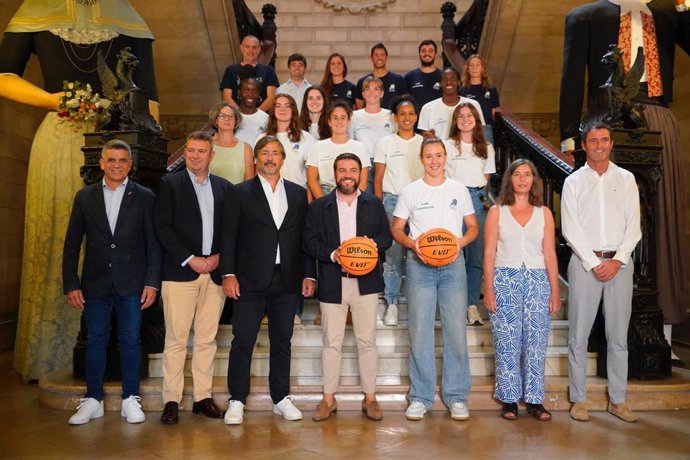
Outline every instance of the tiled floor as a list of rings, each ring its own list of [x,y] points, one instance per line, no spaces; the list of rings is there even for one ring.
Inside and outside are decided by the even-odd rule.
[[[138,458],[193,459],[218,458],[247,459],[292,459],[329,458],[362,459],[444,459],[448,458],[573,459],[690,459],[690,411],[642,412],[639,424],[627,424],[604,412],[593,413],[590,423],[579,423],[571,420],[565,411],[555,412],[551,423],[538,422],[525,414],[516,422],[502,421],[495,411],[473,411],[468,422],[454,422],[443,412],[430,413],[422,422],[407,422],[402,411],[388,412],[381,423],[367,421],[358,411],[342,411],[326,422],[315,423],[310,420],[310,408],[305,409],[305,421],[287,422],[268,412],[247,412],[244,426],[226,426],[219,420],[211,420],[183,412],[178,426],[163,426],[158,421],[161,412],[149,412],[146,423],[128,426],[116,412],[107,412],[105,416],[83,426],[72,427],[66,424],[71,412],[47,409],[37,403],[37,384],[26,385],[10,370],[11,354],[3,353],[0,359],[0,458]]]

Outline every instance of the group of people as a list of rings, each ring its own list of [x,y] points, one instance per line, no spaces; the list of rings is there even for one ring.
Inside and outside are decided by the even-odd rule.
[[[377,359],[376,320],[396,326],[404,261],[410,342],[408,420],[421,420],[434,403],[437,378],[434,333],[437,306],[440,311],[443,346],[441,397],[455,420],[468,420],[467,396],[472,386],[465,326],[484,323],[478,312],[483,283],[484,303],[490,313],[496,358],[496,397],[502,404],[502,418],[518,419],[518,400],[524,399],[529,414],[544,422],[552,417],[543,405],[545,361],[551,315],[560,308],[554,217],[543,204],[541,182],[532,162],[517,159],[507,169],[494,207],[487,200],[486,184],[496,169],[489,125],[499,101],[480,56],[470,57],[462,77],[455,69],[438,70],[437,87],[427,78],[435,57],[436,43],[426,40],[419,47],[421,67],[401,79],[386,70],[387,51],[381,43],[372,48],[373,71],[354,85],[343,85],[347,69],[342,55],[331,55],[322,87],[305,84],[306,59],[294,54],[288,61],[291,79],[275,91],[272,69],[256,62],[261,43],[252,36],[242,41],[243,63],[229,67],[223,80],[223,101],[209,113],[215,133],[193,132],[185,144],[185,170],[164,178],[156,196],[126,179],[132,162],[128,144],[111,140],[102,149],[103,181],[80,190],[75,199],[64,248],[63,277],[68,303],[84,312],[88,327],[87,394],[70,424],[82,424],[103,415],[102,386],[110,308],[116,308],[123,374],[122,415],[133,424],[144,420],[138,389],[140,310],[152,304],[159,289],[164,308],[166,331],[163,365],[163,424],[178,424],[190,330],[192,338],[193,412],[241,425],[250,390],[251,358],[263,317],[267,317],[270,346],[269,384],[274,413],[290,421],[304,418],[290,397],[291,338],[303,297],[318,296],[323,334],[322,369],[324,394],[311,419],[322,422],[336,412],[344,331],[350,313],[358,351],[363,413],[373,421],[384,418],[376,396]],[[563,232],[574,251],[570,266],[571,293],[569,354],[573,419],[587,420],[585,369],[587,337],[603,290],[609,340],[610,412],[630,422],[637,417],[625,404],[626,336],[632,290],[630,255],[640,237],[638,196],[633,176],[610,162],[611,133],[607,126],[593,125],[582,134],[588,164],[566,180],[563,195]],[[226,378],[230,397],[227,410],[218,407],[211,396],[218,325],[226,297],[233,299],[233,337]],[[353,277],[340,266],[340,245],[354,236],[370,238],[380,255],[373,272]],[[457,236],[458,257],[443,267],[430,266],[418,248],[419,236],[434,228],[443,228]],[[441,96],[422,105],[407,89],[438,90]],[[83,236],[87,241],[81,282],[76,272]],[[378,297],[382,293],[388,307],[384,318],[377,318]],[[458,93],[467,82],[466,97]],[[262,112],[264,122],[252,122]]]

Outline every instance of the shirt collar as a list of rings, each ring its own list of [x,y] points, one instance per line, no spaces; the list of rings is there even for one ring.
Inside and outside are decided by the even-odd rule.
[[[589,171],[589,173],[594,175],[598,177],[600,177],[608,174],[617,167],[613,162],[609,160],[608,166],[605,172],[600,176],[595,170],[591,168],[587,162],[585,164],[581,169]]]
[[[197,178],[195,174],[188,168],[187,167],[187,171],[193,183],[194,184],[202,186],[208,184],[210,180],[210,170],[208,173],[206,177],[202,183],[200,185],[197,181]]]
[[[615,5],[620,6],[621,10],[620,15],[623,16],[631,12],[642,12],[650,15],[652,14],[647,5],[651,0],[607,0],[611,3]]]
[[[116,187],[115,191],[119,190],[127,186],[129,180],[127,176],[124,181],[119,185]],[[103,178],[102,181],[102,185],[103,189],[112,190],[107,184],[105,180],[105,178]]]
[[[349,206],[341,193],[336,188],[335,193],[336,197],[336,201],[342,202],[343,203]],[[358,188],[356,192],[356,196],[352,203],[355,203],[361,194],[362,193],[360,189]]]
[[[261,183],[264,187],[270,187],[272,190],[272,184],[260,174],[256,173],[258,174],[256,175],[259,179]],[[283,184],[284,180],[282,176],[280,176],[276,186],[276,189],[281,185]]]

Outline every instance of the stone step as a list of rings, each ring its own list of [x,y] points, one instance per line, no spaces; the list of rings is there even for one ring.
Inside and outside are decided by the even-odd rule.
[[[378,347],[403,346],[409,346],[409,338],[407,321],[401,321],[399,326],[385,326],[381,324],[377,326],[376,341]],[[293,347],[318,346],[322,345],[322,327],[311,324],[295,325],[292,340]],[[491,346],[492,340],[491,327],[487,321],[483,326],[467,326],[467,342],[469,346]],[[553,320],[551,326],[551,331],[549,337],[549,346],[567,346],[568,332],[568,324],[566,320]],[[216,339],[218,347],[230,347],[233,336],[231,325],[220,325]],[[268,326],[262,325],[257,340],[257,346],[269,346]],[[356,346],[355,337],[351,326],[347,326],[344,339],[343,346]],[[437,321],[435,325],[435,346],[442,346],[441,324]],[[190,338],[189,345],[191,350],[192,338]]]
[[[673,368],[672,377],[662,380],[629,380],[626,401],[634,410],[655,410],[690,409],[690,370]],[[70,371],[58,371],[42,376],[39,381],[39,402],[44,406],[57,410],[74,411],[86,391],[85,383],[74,379]],[[404,411],[407,405],[405,397],[409,387],[409,379],[403,376],[397,377],[378,377],[377,398],[384,411]],[[311,378],[293,377],[291,381],[291,393],[296,405],[303,410],[306,422],[311,423],[309,416],[321,397],[320,381]],[[499,404],[493,397],[494,378],[489,376],[474,376],[471,391],[467,396],[470,410],[500,410]],[[546,376],[544,406],[550,410],[568,410],[570,406],[568,399],[568,378],[559,376]],[[362,395],[357,377],[343,377],[337,396],[339,410],[360,410]],[[270,410],[272,406],[266,377],[251,377],[251,394],[247,402],[247,417],[251,417],[251,411]],[[141,381],[142,406],[148,411],[161,411],[163,407],[161,392],[162,378],[148,378]],[[588,377],[588,403],[592,410],[605,410],[608,402],[605,379],[597,377]],[[104,386],[106,411],[120,411],[121,389],[119,382],[107,382]],[[221,408],[227,407],[228,392],[225,378],[215,377],[213,387],[214,398]],[[186,378],[181,410],[190,412],[192,405],[192,378]],[[447,411],[440,400],[438,387],[433,410]],[[159,414],[149,415],[148,421],[156,421]],[[184,418],[192,415],[183,414]]]
[[[409,346],[379,346],[378,375],[383,378],[404,376],[408,375]],[[321,377],[321,346],[292,346],[291,375],[307,378]],[[491,376],[495,372],[493,347],[486,346],[469,346],[470,369],[472,376]],[[546,363],[546,376],[566,376],[568,371],[567,347],[548,347]],[[265,346],[257,346],[254,350],[250,375],[260,377],[267,376],[269,372],[269,348]],[[342,350],[341,375],[345,377],[355,377],[359,375],[357,351],[355,346],[344,346]],[[214,376],[227,376],[229,347],[219,347],[216,354]],[[149,354],[149,376],[154,377],[162,377],[162,353]],[[596,353],[588,353],[587,375],[596,375]],[[435,347],[437,370],[441,370],[442,347]],[[191,353],[188,354],[185,367],[185,376],[191,376]]]

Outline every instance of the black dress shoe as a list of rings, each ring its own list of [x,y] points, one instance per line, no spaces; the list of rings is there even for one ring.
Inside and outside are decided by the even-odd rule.
[[[207,398],[200,401],[193,403],[193,408],[192,410],[195,415],[201,413],[210,418],[224,418],[225,412],[217,407],[214,402],[212,398]]]
[[[161,416],[161,423],[166,424],[177,424],[179,419],[178,416],[179,406],[177,402],[170,401],[165,404],[163,412]]]

